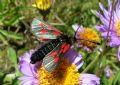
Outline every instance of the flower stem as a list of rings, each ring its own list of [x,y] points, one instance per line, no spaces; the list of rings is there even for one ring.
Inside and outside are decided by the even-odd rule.
[[[109,47],[105,49],[104,50],[100,55],[96,56],[93,60],[85,69],[85,70],[82,71],[82,73],[86,73],[89,69],[90,71],[90,68],[94,66],[94,64],[98,61],[101,56],[103,56],[109,52],[111,48]]]

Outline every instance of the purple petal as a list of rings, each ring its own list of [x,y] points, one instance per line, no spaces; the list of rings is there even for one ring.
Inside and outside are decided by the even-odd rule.
[[[95,75],[91,74],[81,74],[80,77],[81,81],[82,79],[81,85],[100,85],[100,78]]]
[[[120,9],[120,0],[117,0],[117,3],[116,8],[119,9]]]
[[[40,84],[32,81],[23,81],[25,82],[21,82],[20,85],[38,85]]]
[[[118,52],[118,59],[120,62],[120,47],[119,45]]]
[[[106,19],[109,20],[110,20],[110,16],[108,12],[104,7],[103,4],[99,3],[99,6],[103,12]]]
[[[97,13],[102,23],[108,28],[109,26],[109,22],[104,16],[99,13]]]
[[[107,36],[108,32],[103,32],[101,35],[105,38],[107,38]]]
[[[83,62],[81,54],[78,54],[78,55],[75,59],[73,63],[78,67],[75,69],[80,69],[84,63],[84,60]]]
[[[73,31],[77,31],[77,30],[80,26],[78,24],[74,24],[73,26],[72,24],[72,28],[75,30]]]
[[[24,75],[31,76],[35,76],[33,75],[37,72],[34,71],[34,66],[36,65],[31,65],[31,64],[25,61],[20,61],[19,66],[19,68],[20,72],[24,74]]]
[[[39,85],[38,82],[38,80],[36,78],[32,77],[24,77],[26,76],[19,78],[19,80],[23,81],[19,84],[22,85]]]
[[[111,34],[111,38],[109,44],[111,47],[119,46],[120,45],[120,41],[119,37],[115,36],[117,35]]]
[[[114,21],[118,21],[119,19],[118,15],[117,14],[115,10],[113,13]]]
[[[77,24],[73,24],[75,25],[72,25],[72,27],[75,31],[76,32],[75,37],[77,39],[79,39],[80,32],[83,31],[83,26]]]
[[[81,54],[78,54],[77,51],[72,48],[65,54],[65,56],[68,60],[69,59],[70,62],[75,64],[77,66],[77,70],[78,69],[82,66],[84,62],[83,62]]]
[[[110,12],[112,9],[112,4],[111,0],[108,0],[108,11]]]
[[[35,50],[30,50],[30,51],[23,54],[24,55],[20,57],[19,60],[20,61],[25,61],[29,63],[30,63],[30,58],[32,54],[34,51]]]
[[[34,78],[35,77],[31,77],[23,76],[24,77],[20,77],[19,80],[26,81],[33,80]]]
[[[25,53],[24,55],[19,58],[19,68],[20,72],[27,76],[34,76],[36,73],[38,68],[40,67],[41,63],[42,62],[39,62],[35,64],[31,64],[30,62],[30,58],[32,54],[34,51],[35,50],[30,50],[30,51]]]
[[[92,52],[92,49],[91,49],[86,46],[84,46],[83,49],[90,53]]]
[[[100,26],[95,26],[98,31],[102,32],[106,32],[108,30],[106,29],[105,28],[103,25],[98,25]]]

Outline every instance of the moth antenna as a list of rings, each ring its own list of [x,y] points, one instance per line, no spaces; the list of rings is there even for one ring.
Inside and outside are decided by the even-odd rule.
[[[82,40],[90,42],[95,44],[100,45],[100,43],[95,41],[88,40],[82,39],[76,39],[78,40]]]

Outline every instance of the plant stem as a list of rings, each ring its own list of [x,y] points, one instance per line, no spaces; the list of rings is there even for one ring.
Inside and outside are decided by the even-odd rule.
[[[111,48],[109,47],[107,48],[99,55],[95,57],[91,63],[87,66],[85,70],[82,71],[82,73],[86,73],[90,68],[94,66],[94,64],[98,61],[100,57],[106,54],[107,54],[107,51],[108,53]]]

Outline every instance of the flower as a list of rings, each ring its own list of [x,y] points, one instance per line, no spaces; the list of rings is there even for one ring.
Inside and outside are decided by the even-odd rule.
[[[47,20],[46,16],[50,13],[50,9],[53,4],[54,4],[55,0],[35,0],[35,4],[32,5],[32,6],[37,8],[39,12],[43,17],[43,20],[47,21],[45,20]]]
[[[83,26],[80,26],[76,24],[71,26],[73,27],[73,28],[76,32],[75,37],[77,41],[78,47],[84,47],[82,48],[90,52],[91,51],[97,46],[97,43],[98,45],[100,41],[100,37],[96,30],[95,30],[92,28],[87,28],[89,27],[84,28]]]
[[[65,57],[60,60],[63,62],[60,62],[56,69],[52,72],[51,73],[46,71],[42,65],[41,62],[39,62],[35,64],[30,64],[30,59],[31,55],[33,52],[33,50],[24,54],[22,57],[20,57],[19,67],[20,71],[24,76],[19,79],[23,82],[21,82],[21,85],[79,85],[77,84],[82,85],[99,85],[100,83],[100,79],[96,75],[90,74],[80,74],[78,73],[78,69],[83,65],[82,56],[75,51],[75,50],[71,48],[65,55]]]
[[[50,8],[54,2],[54,0],[35,0],[35,4],[33,4],[33,7],[36,7],[41,10],[46,10],[50,9]]]
[[[109,39],[109,42],[108,43],[110,47],[118,47],[118,58],[120,62],[120,3],[119,1],[115,7],[115,9],[112,9],[112,4],[111,0],[108,0],[108,10],[105,9],[102,3],[99,3],[100,9],[101,9],[103,13],[97,12],[97,14],[100,19],[102,23],[101,25],[96,26],[97,30],[99,30],[100,31],[102,36],[106,39]],[[109,30],[109,35],[108,33]],[[109,25],[110,23],[110,27]]]

